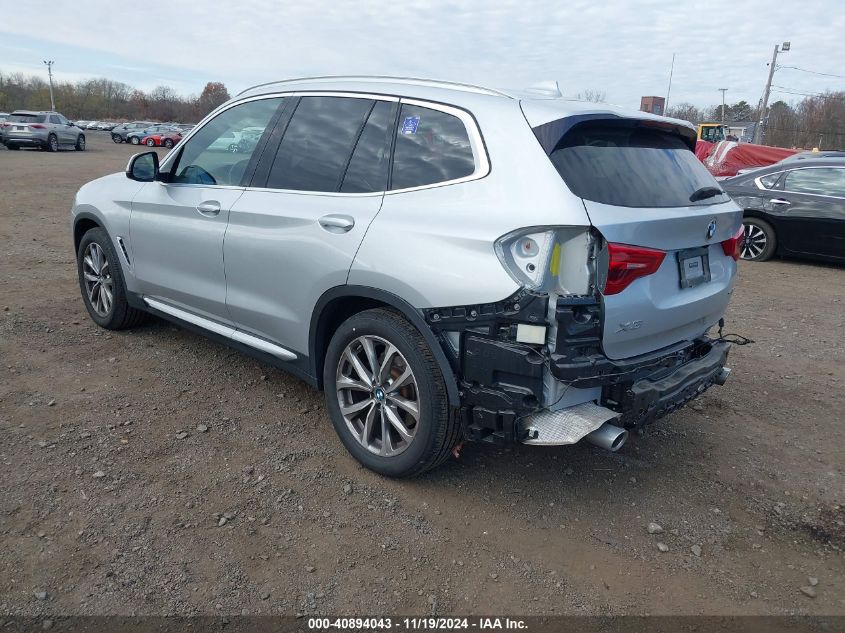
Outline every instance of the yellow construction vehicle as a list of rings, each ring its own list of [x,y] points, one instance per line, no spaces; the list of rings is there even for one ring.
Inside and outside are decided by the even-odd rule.
[[[706,122],[698,124],[697,129],[697,135],[698,139],[710,142],[717,142],[726,140],[728,130],[727,126],[719,123],[712,123]]]

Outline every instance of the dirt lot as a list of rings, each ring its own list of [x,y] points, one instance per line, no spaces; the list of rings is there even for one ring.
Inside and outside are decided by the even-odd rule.
[[[123,169],[133,147],[113,145],[104,133],[91,133],[86,153],[0,152],[0,614],[346,614],[607,614],[845,614],[845,448],[845,268],[792,261],[742,265],[727,329],[754,338],[757,344],[733,349],[731,381],[633,439],[618,455],[592,447],[499,449],[468,445],[459,459],[416,481],[391,481],[364,471],[345,453],[327,418],[321,394],[291,376],[161,321],[134,331],[108,334],[90,322],[78,293],[68,213],[76,188],[92,178]],[[650,521],[663,526],[660,534],[649,534]]]

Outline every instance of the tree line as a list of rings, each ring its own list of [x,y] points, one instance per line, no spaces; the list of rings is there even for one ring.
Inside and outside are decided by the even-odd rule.
[[[795,104],[780,100],[771,104],[763,123],[763,143],[771,146],[784,147],[832,149],[845,150],[845,90],[806,96]],[[681,103],[668,107],[666,115],[695,123],[706,122],[720,122],[722,118],[722,105],[717,105],[701,108],[689,103]],[[725,120],[727,124],[741,122],[759,122],[759,109],[742,100],[734,104],[725,106]]]
[[[231,98],[223,82],[208,82],[199,96],[182,96],[170,87],[160,86],[145,92],[124,83],[103,78],[74,82],[54,81],[53,88],[56,109],[71,120],[105,120],[112,121],[135,120],[174,121],[189,123],[197,122],[212,110]],[[0,71],[0,111],[10,112],[16,109],[49,110],[51,105],[49,83],[40,77],[17,73],[5,74]]]

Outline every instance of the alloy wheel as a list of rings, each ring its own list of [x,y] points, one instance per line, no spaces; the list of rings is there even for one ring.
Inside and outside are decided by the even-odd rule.
[[[90,305],[100,317],[107,317],[113,305],[113,281],[109,263],[104,251],[97,242],[91,242],[85,250],[82,267],[86,291]]]
[[[369,451],[383,457],[393,457],[405,451],[413,441],[419,426],[420,412],[420,398],[416,379],[410,366],[402,354],[392,343],[378,336],[364,335],[355,339],[347,345],[340,357],[336,375],[336,390],[341,414],[349,430],[357,441]]]
[[[742,259],[750,260],[759,257],[766,247],[767,243],[767,238],[765,232],[760,227],[753,224],[743,224],[744,233],[741,248],[741,255]]]

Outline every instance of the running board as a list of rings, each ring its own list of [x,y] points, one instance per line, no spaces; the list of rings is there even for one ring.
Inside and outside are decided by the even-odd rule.
[[[236,329],[231,326],[221,324],[152,298],[144,297],[143,302],[153,309],[219,335],[269,354],[286,361],[291,361],[297,358],[296,354],[273,343]]]
[[[597,405],[592,402],[587,402],[578,405],[554,411],[543,410],[527,417],[521,422],[522,443],[533,445],[566,445],[575,444],[586,436],[600,428],[604,423],[619,416],[620,414],[604,407]]]

